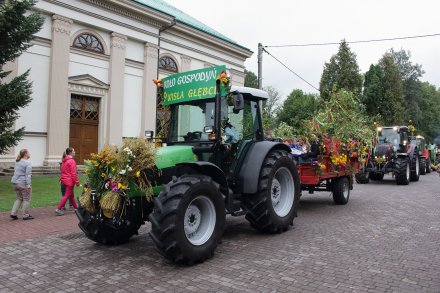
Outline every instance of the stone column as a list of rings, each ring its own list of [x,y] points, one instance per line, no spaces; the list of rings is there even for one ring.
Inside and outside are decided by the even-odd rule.
[[[52,18],[52,38],[50,63],[49,86],[48,113],[48,125],[47,129],[48,133],[47,139],[46,154],[44,165],[57,165],[63,152],[69,144],[69,123],[70,119],[69,112],[68,74],[70,45],[70,36],[72,20],[55,14]]]
[[[14,166],[15,160],[15,145],[7,150],[6,151],[3,155],[0,155],[0,169],[9,167]],[[18,74],[18,58],[10,62],[7,62],[3,67],[3,71],[7,72],[8,71],[12,71],[5,78],[1,80],[4,84],[8,83],[14,79]],[[14,122],[14,125],[11,130],[15,130],[16,127]],[[19,151],[18,149],[17,152]]]
[[[232,79],[231,84],[234,85],[240,86],[244,86],[245,76],[244,72],[239,71],[234,69],[230,69],[230,71],[232,75]]]
[[[184,72],[192,70],[191,69],[191,58],[187,56],[183,55],[181,57],[181,68],[180,72]]]
[[[156,96],[157,94],[156,87],[152,80],[157,78],[158,70],[158,46],[154,44],[149,43],[145,43],[144,50],[144,62],[143,85],[142,99],[141,132],[140,136],[144,136],[144,130],[152,130],[155,132],[154,134],[156,137]]]
[[[110,89],[108,97],[107,133],[106,138],[107,143],[119,145],[122,141],[123,106],[124,100],[124,89],[125,67],[126,36],[114,32],[111,34],[110,55],[110,66],[109,75]],[[126,119],[130,119],[128,116]]]

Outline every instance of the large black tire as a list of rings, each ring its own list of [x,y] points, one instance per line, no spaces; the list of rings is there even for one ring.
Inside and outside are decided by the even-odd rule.
[[[358,184],[365,184],[369,183],[370,177],[370,173],[368,171],[362,170],[359,173],[355,174],[355,179]]]
[[[133,235],[137,235],[140,227],[144,222],[142,219],[142,205],[145,204],[140,198],[134,198],[129,200],[133,203],[127,207],[127,219],[121,223],[114,222],[113,219],[106,218],[100,211],[94,214],[90,213],[79,204],[76,214],[79,220],[79,228],[84,232],[86,237],[98,243],[108,245],[116,245],[126,243]]]
[[[332,189],[334,203],[338,205],[343,205],[347,204],[349,199],[350,193],[350,186],[349,179],[346,177],[339,177],[333,184],[333,191]]]
[[[408,158],[404,157],[400,157],[396,159],[395,168],[394,174],[397,185],[408,185],[410,181],[410,163]]]
[[[429,158],[427,161],[426,167],[426,171],[427,175],[429,173],[431,173],[431,164]]]
[[[418,181],[420,176],[420,159],[418,155],[414,155],[413,159],[411,161],[411,173],[410,180],[413,181]]]
[[[382,173],[370,172],[370,179],[374,181],[382,181],[384,177],[384,173]]]
[[[154,200],[154,208],[149,217],[152,228],[149,234],[153,241],[158,252],[168,259],[174,262],[186,264],[192,264],[197,262],[201,262],[213,256],[215,250],[223,235],[225,223],[225,206],[223,196],[219,190],[219,185],[211,177],[203,175],[184,175],[178,178],[174,177],[172,181],[163,186],[163,190]]]
[[[421,157],[420,160],[420,166],[419,164],[420,171],[420,175],[426,175],[427,171],[426,172],[427,168],[427,162],[425,158]]]
[[[264,233],[280,233],[287,230],[289,225],[293,225],[293,221],[297,214],[297,208],[300,196],[300,185],[298,172],[290,154],[283,150],[274,150],[269,152],[263,163],[260,173],[257,193],[253,194],[247,194],[243,196],[243,205],[246,212],[246,219],[250,222],[252,227]]]

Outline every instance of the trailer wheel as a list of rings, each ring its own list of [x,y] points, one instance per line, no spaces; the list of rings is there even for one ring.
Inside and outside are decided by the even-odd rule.
[[[347,204],[349,199],[350,193],[350,185],[349,181],[347,177],[342,177],[338,179],[337,179],[335,183],[333,185],[333,199],[335,204],[339,205],[343,205]]]
[[[413,159],[410,161],[412,161],[411,168],[412,166],[411,171],[410,180],[413,181],[418,181],[420,176],[420,160],[418,155],[415,155]]]
[[[300,189],[299,176],[295,164],[288,153],[283,150],[272,150],[267,156],[263,163],[259,178],[258,190],[256,194],[246,194],[243,198],[243,204],[246,211],[246,219],[250,222],[252,227],[262,232],[269,233],[279,233],[287,230],[289,225],[293,225],[293,221],[297,214],[297,210],[300,194]]]
[[[370,177],[370,173],[368,171],[362,170],[362,171],[356,174],[355,175],[355,179],[358,184],[365,184],[369,183]]]
[[[86,237],[98,243],[108,245],[116,245],[126,243],[133,235],[137,235],[140,227],[143,223],[142,216],[140,212],[142,201],[133,199],[136,205],[129,207],[131,210],[126,213],[130,216],[122,223],[116,222],[112,219],[107,218],[99,212],[92,214],[87,211],[79,204],[78,208],[75,212],[79,220],[79,228],[84,232]]]
[[[196,262],[201,262],[211,257],[222,237],[225,223],[225,205],[217,183],[213,181],[211,177],[203,175],[184,175],[178,178],[174,177],[171,182],[163,186],[163,190],[154,200],[154,209],[148,218],[151,222],[152,229],[149,234],[155,245],[156,250],[165,257],[174,262],[188,264],[192,264]]]
[[[397,185],[408,185],[410,181],[410,166],[408,158],[400,157],[396,159],[395,168],[395,177]]]
[[[420,175],[426,175],[427,171],[427,160],[425,158],[421,157],[420,160]]]

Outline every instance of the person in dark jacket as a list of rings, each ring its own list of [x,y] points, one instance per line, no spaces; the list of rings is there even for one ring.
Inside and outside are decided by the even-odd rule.
[[[73,158],[75,154],[75,150],[70,147],[66,149],[66,157],[63,159],[61,169],[61,176],[60,181],[65,187],[65,193],[63,197],[57,207],[55,211],[55,215],[64,215],[64,211],[63,213],[62,209],[68,199],[72,205],[74,209],[77,209],[77,205],[74,196],[74,185],[78,186],[80,185],[77,174],[76,162]]]
[[[30,202],[32,194],[31,184],[32,168],[31,162],[29,161],[30,155],[29,151],[26,149],[21,149],[17,157],[14,170],[14,174],[10,182],[14,185],[14,189],[16,193],[16,200],[12,208],[10,216],[14,221],[18,219],[17,213],[20,206],[22,203],[23,215],[23,220],[30,220],[35,219],[29,213]]]

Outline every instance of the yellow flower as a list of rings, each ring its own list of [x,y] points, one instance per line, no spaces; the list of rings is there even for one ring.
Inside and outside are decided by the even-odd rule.
[[[88,188],[84,188],[84,192],[87,192],[88,190]]]
[[[140,177],[140,171],[137,171],[136,173],[136,177]]]
[[[123,185],[124,184],[118,183],[118,189],[125,189],[128,187]]]
[[[106,174],[105,176],[105,173],[102,173],[101,176],[103,178],[105,178]]]

